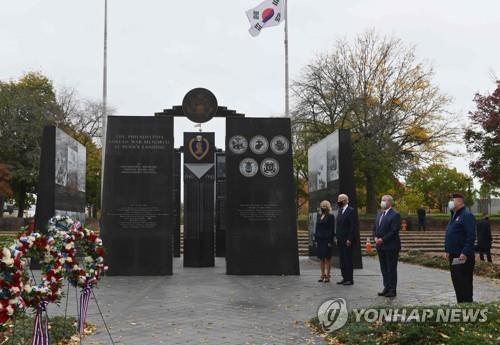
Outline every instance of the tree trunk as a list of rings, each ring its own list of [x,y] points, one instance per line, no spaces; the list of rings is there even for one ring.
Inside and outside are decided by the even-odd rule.
[[[377,210],[377,205],[375,189],[375,184],[374,177],[372,172],[365,172],[366,184],[365,183],[366,193],[366,213],[369,214],[376,214]]]
[[[26,187],[23,185],[22,185],[19,190],[16,201],[18,206],[18,213],[17,217],[19,218],[23,218],[24,217],[24,213],[26,200]]]

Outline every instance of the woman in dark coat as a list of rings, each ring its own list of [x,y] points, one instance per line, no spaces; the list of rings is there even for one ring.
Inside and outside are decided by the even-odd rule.
[[[331,261],[333,241],[334,241],[334,233],[335,219],[333,214],[331,214],[331,205],[329,201],[325,200],[320,203],[320,214],[318,214],[314,236],[315,244],[317,248],[317,255],[320,260],[321,276],[320,280],[317,282],[330,282],[330,277]]]

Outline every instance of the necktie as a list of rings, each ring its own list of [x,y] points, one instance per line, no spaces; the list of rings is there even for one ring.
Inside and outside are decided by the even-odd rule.
[[[380,225],[381,224],[386,212],[387,211],[384,211],[381,216],[379,222],[379,227]]]

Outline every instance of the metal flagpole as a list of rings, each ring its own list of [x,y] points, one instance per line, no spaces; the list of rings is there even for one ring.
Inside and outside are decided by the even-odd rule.
[[[285,0],[285,29],[284,27],[285,35],[284,43],[285,47],[285,115],[286,117],[290,117],[289,101],[289,74],[288,51],[288,0]]]
[[[103,67],[103,97],[102,101],[103,113],[102,125],[101,142],[101,154],[102,152],[101,161],[102,161],[101,168],[101,191],[100,195],[101,203],[101,211],[103,204],[103,187],[104,177],[105,155],[106,138],[107,120],[107,24],[108,6],[108,2],[109,1],[105,0],[104,23],[104,48],[103,52],[104,56]]]

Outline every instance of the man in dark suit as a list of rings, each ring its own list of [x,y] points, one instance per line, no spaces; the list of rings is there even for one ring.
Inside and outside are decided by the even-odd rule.
[[[463,194],[455,193],[452,196],[453,200],[449,202],[449,208],[452,212],[452,216],[446,228],[445,241],[445,248],[446,256],[449,261],[452,281],[455,290],[458,303],[462,303],[473,302],[473,272],[475,264],[475,259],[474,244],[476,236],[476,222],[472,213],[465,207]]]
[[[357,227],[354,208],[349,205],[349,197],[345,194],[340,194],[338,197],[338,210],[336,226],[336,230],[337,242],[339,250],[339,258],[342,277],[341,281],[336,283],[340,285],[353,285],[353,245],[355,241],[355,232]]]
[[[395,297],[397,293],[397,265],[399,253],[401,247],[401,243],[399,233],[401,225],[401,219],[400,214],[393,209],[393,198],[389,195],[384,195],[381,200],[381,210],[377,215],[374,226],[373,231],[381,269],[383,280],[384,289],[377,295],[388,297]]]
[[[476,226],[477,232],[477,239],[479,255],[481,261],[484,261],[484,255],[486,255],[488,262],[492,262],[491,252],[492,242],[493,241],[490,224],[489,222],[489,218],[487,214],[483,214],[483,218],[479,221],[478,221]]]

